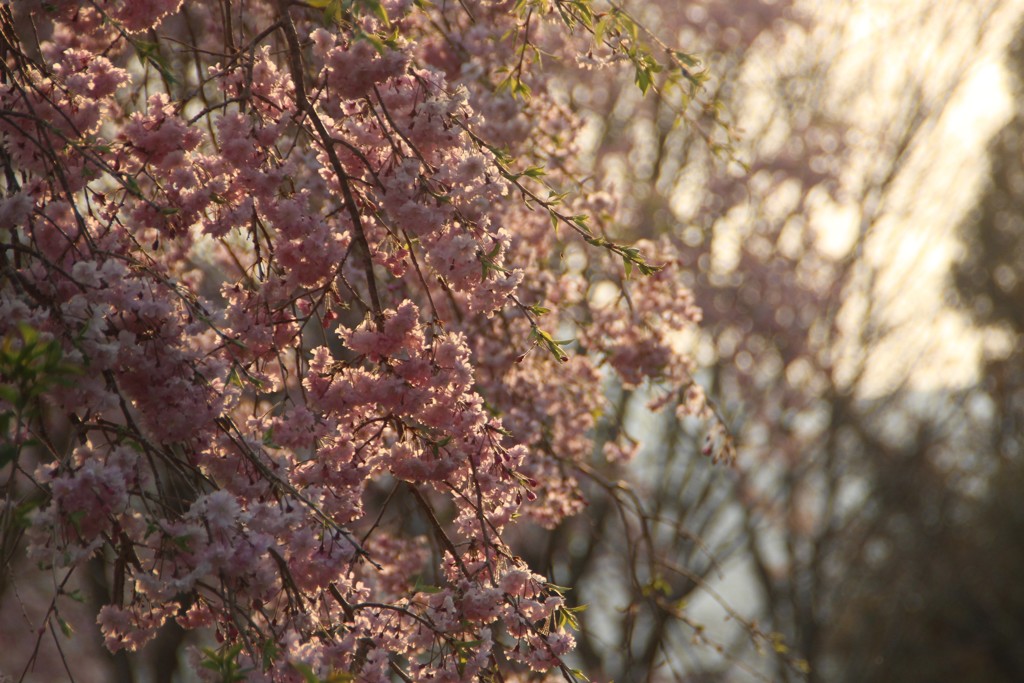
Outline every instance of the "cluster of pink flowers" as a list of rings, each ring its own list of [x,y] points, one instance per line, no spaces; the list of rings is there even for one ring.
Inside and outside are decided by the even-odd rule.
[[[562,187],[576,183],[568,149],[577,122],[547,94],[543,73],[531,74],[529,103],[496,86],[500,69],[522,62],[516,46],[528,39],[557,47],[559,13],[518,15],[505,3],[471,2],[426,9],[401,2],[351,4],[352,16],[285,2],[203,4],[134,0],[127,2],[25,4],[18,19],[47,23],[37,62],[25,52],[10,57],[0,89],[0,162],[7,170],[0,210],[4,277],[0,282],[0,335],[12,340],[23,323],[57,342],[78,373],[73,382],[55,382],[46,397],[69,420],[70,455],[52,446],[37,469],[16,461],[17,480],[47,492],[28,529],[31,556],[49,567],[73,571],[92,556],[113,557],[111,599],[97,619],[109,650],[142,648],[171,619],[185,629],[212,628],[254,680],[302,680],[302,673],[350,672],[362,680],[473,680],[501,669],[562,670],[575,641],[564,623],[565,598],[515,556],[504,533],[521,516],[551,527],[582,508],[577,466],[593,456],[595,418],[602,409],[603,365],[612,368],[628,386],[662,382],[680,401],[691,383],[689,362],[674,340],[701,315],[677,280],[679,265],[668,243],[641,245],[664,270],[625,280],[620,257],[592,240],[585,277],[557,258],[576,233],[552,228]],[[619,299],[598,304],[589,289],[595,282],[618,283]],[[564,357],[546,329],[575,335],[580,345]],[[601,209],[582,196],[573,210]],[[549,163],[548,175],[520,173]]]

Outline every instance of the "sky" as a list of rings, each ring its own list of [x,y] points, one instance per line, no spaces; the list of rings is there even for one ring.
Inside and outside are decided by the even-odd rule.
[[[856,84],[870,84],[854,101],[868,133],[880,141],[905,122],[905,111],[910,101],[924,119],[903,166],[899,168],[884,196],[868,196],[878,213],[864,246],[866,261],[875,269],[874,300],[885,302],[883,318],[890,327],[882,336],[863,383],[869,393],[882,394],[905,381],[919,390],[966,386],[976,381],[982,351],[999,351],[1000,335],[973,328],[963,313],[949,306],[948,273],[962,251],[955,232],[963,215],[971,208],[987,172],[986,143],[1013,114],[1002,56],[1024,9],[1020,0],[936,3],[920,0],[871,0],[859,3],[846,24],[850,48],[837,72]],[[826,245],[838,252],[862,229],[860,207],[850,204],[823,210],[818,228]],[[856,327],[856,304],[848,307],[849,325]],[[819,2],[819,11],[828,12],[829,2]]]

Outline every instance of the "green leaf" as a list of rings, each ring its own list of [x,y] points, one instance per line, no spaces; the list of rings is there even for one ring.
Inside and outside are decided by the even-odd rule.
[[[70,624],[63,618],[57,614],[56,618],[61,631],[65,637],[70,638],[74,634],[74,630]]]
[[[261,649],[261,657],[264,670],[268,670],[278,658],[280,649],[272,638],[267,638],[263,643]]]
[[[289,663],[303,678],[306,683],[320,683],[319,679],[313,671],[311,666],[304,662],[296,662],[294,661]]]
[[[435,585],[423,583],[420,577],[416,577],[416,582],[413,588],[414,593],[422,592],[423,593],[433,594],[441,592],[441,588]]]
[[[0,469],[17,459],[20,449],[17,445],[6,441],[0,444]]]
[[[582,679],[585,683],[589,683],[590,679],[580,670],[576,669],[571,669],[570,674],[577,678]]]
[[[390,21],[385,8],[379,0],[365,0],[365,5],[367,5],[371,11],[371,13],[379,19],[386,27],[390,27]]]
[[[81,521],[86,517],[86,512],[82,510],[78,510],[67,515],[68,520],[77,532],[81,535]]]
[[[20,394],[14,386],[7,384],[0,384],[0,400],[2,400],[13,405],[18,405]]]
[[[561,345],[569,343],[574,340],[557,341],[548,333],[535,325],[531,331],[531,336],[537,344],[545,347],[559,362],[564,363],[570,359]]]
[[[324,8],[324,23],[328,25],[332,24],[337,25],[342,23],[344,18],[344,11],[342,3],[340,0],[328,0]]]
[[[124,183],[126,187],[130,194],[137,196],[141,196],[141,189],[136,179],[132,176],[124,176]]]
[[[643,94],[646,94],[651,84],[651,75],[649,70],[640,68],[637,68],[636,75],[636,83]]]
[[[233,368],[229,374],[228,379],[228,383],[235,386],[239,388],[244,388],[244,385],[238,372],[237,373],[237,368]]]
[[[42,505],[43,500],[39,499],[30,499],[16,507],[14,517],[16,525],[20,528],[27,529],[31,523],[29,518],[31,513]]]
[[[542,177],[546,175],[546,170],[542,167],[531,167],[522,172],[522,175],[533,178],[538,178]]]
[[[680,62],[689,67],[699,67],[701,63],[700,59],[696,57],[680,51],[674,51],[674,55]]]
[[[521,78],[516,78],[511,93],[512,95],[525,101],[529,99],[532,93],[532,91]]]

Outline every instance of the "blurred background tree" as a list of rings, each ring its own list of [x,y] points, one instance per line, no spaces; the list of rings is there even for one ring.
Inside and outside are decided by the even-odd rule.
[[[871,471],[873,526],[849,557],[851,570],[837,587],[848,602],[842,618],[831,626],[829,653],[836,681],[912,681],[967,680],[1007,682],[1024,680],[1024,589],[1017,578],[1024,572],[1024,507],[1020,506],[1024,489],[1024,351],[1021,346],[1024,320],[1024,167],[1020,144],[1024,130],[1024,33],[1017,33],[1007,59],[1014,110],[1013,117],[996,135],[987,149],[990,168],[975,205],[960,224],[958,233],[964,247],[951,275],[953,298],[996,343],[983,356],[977,385],[947,395],[922,398],[935,405],[945,401],[947,410],[919,421],[897,449],[875,448],[867,453]]]
[[[627,222],[617,230],[651,239],[667,237],[687,250],[693,287],[704,313],[703,337],[679,341],[694,345],[705,369],[696,377],[714,401],[737,444],[738,464],[731,472],[714,468],[700,456],[700,436],[685,417],[656,420],[643,411],[653,389],[612,390],[603,428],[637,434],[638,454],[628,466],[591,474],[592,502],[586,514],[530,546],[556,579],[583,587],[576,599],[588,604],[578,655],[599,680],[1024,681],[1024,590],[1014,584],[1024,564],[1021,453],[1024,368],[1019,340],[1024,322],[1024,182],[1021,42],[1008,53],[1017,113],[990,144],[991,172],[985,182],[978,152],[1001,119],[996,67],[1022,12],[1020,2],[814,3],[704,0],[681,7],[651,1],[638,13],[649,27],[706,57],[715,107],[691,113],[697,129],[674,125],[682,94],[658,91],[643,101],[624,85],[566,75],[566,98],[589,115],[594,184],[625,189]]]

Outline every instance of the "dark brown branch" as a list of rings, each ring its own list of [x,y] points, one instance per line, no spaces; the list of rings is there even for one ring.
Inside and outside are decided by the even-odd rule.
[[[289,65],[295,90],[296,103],[299,111],[304,113],[313,125],[319,137],[322,146],[338,179],[346,209],[352,221],[355,239],[359,251],[366,277],[373,313],[379,329],[383,329],[383,312],[373,270],[372,257],[358,208],[349,183],[349,176],[345,171],[338,156],[331,136],[306,95],[305,83],[302,65],[301,51],[297,34],[289,13],[287,0],[278,0],[280,21],[288,46]]]

